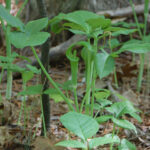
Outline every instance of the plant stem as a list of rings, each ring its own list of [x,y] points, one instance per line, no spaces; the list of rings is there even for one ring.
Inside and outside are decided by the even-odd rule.
[[[22,11],[28,2],[30,0],[25,0],[23,4],[21,6],[18,12],[17,13],[16,17],[19,17]]]
[[[42,97],[40,95],[41,108],[42,117],[42,121],[43,125],[42,124],[43,129],[44,137],[47,137],[46,126],[44,117],[44,113],[42,101]]]
[[[116,66],[114,69],[114,75],[115,85],[118,90],[119,85],[118,87],[118,81],[117,77]]]
[[[7,84],[6,95],[6,99],[11,99],[12,89],[12,71],[8,69],[7,70]],[[7,57],[11,57],[11,45],[9,37],[10,29],[11,29],[10,26],[7,25],[6,32],[5,36],[6,34],[6,49],[7,53],[6,51],[7,55],[6,53]],[[8,62],[9,65],[12,65],[10,64],[12,63]]]
[[[140,54],[140,65],[138,78],[137,87],[137,91],[140,92],[142,80],[144,68],[145,56],[145,54]],[[148,12],[148,8],[149,0],[145,0],[144,16],[144,37],[146,34],[147,22]],[[133,2],[134,1],[130,0],[130,4],[131,4],[134,16],[134,20],[135,19],[139,34],[141,38],[142,39],[143,39],[143,35],[141,31],[139,23],[137,17],[134,7]]]
[[[112,138],[113,138],[115,134],[115,129],[116,125],[114,124],[113,123],[113,127]],[[111,143],[110,148],[110,150],[113,150],[113,147],[114,143]]]
[[[79,106],[77,97],[77,93],[76,88],[73,88],[74,95],[75,99],[75,104],[77,112],[79,112]]]
[[[130,4],[131,5],[134,17],[138,30],[139,34],[141,38],[143,37],[140,27],[140,25],[138,21],[138,20],[135,9],[133,3],[133,1],[131,0],[129,0]]]
[[[149,4],[149,0],[145,0],[144,14],[144,36],[146,36],[147,23],[148,15],[149,9],[148,11]]]
[[[95,87],[96,78],[97,76],[96,71],[94,63],[94,62],[93,60],[92,71],[93,69],[92,76],[92,93],[91,106],[91,116],[93,116],[94,112],[94,101]],[[98,39],[96,38],[94,38],[94,49],[95,55],[97,53],[98,49],[97,45],[98,41]]]
[[[96,74],[95,67],[93,73],[94,71],[93,75],[92,86],[92,93],[91,106],[91,115],[93,118],[94,110],[94,100],[95,88]]]
[[[84,104],[86,101],[88,94],[88,92],[90,89],[91,88],[87,89],[87,91],[83,99],[82,98],[82,102],[80,108],[80,113],[82,113],[84,105]]]
[[[140,65],[138,78],[137,89],[138,92],[140,92],[142,80],[144,68],[145,58],[145,54],[141,54],[140,57]]]
[[[11,0],[6,0],[6,8],[9,12],[11,9]]]
[[[85,111],[88,116],[89,114],[89,106],[88,105],[90,104],[90,100],[91,86],[91,63],[92,65],[91,60],[91,56],[89,51],[86,53],[88,53],[87,56],[87,61],[86,68],[87,66],[86,71],[86,90],[87,96],[85,106]]]
[[[68,105],[68,106],[71,111],[75,111],[74,107],[73,106],[69,100],[68,99],[59,88],[57,85],[49,75],[47,71],[46,71],[39,58],[34,48],[35,47],[31,47],[31,49],[33,53],[41,68],[44,73],[49,81],[55,88],[58,92],[63,98]]]
[[[8,69],[7,70],[7,82],[6,95],[6,99],[11,99],[12,89],[12,71]],[[5,33],[6,39],[6,53],[7,57],[10,57],[11,55],[11,45],[9,37],[9,34],[11,29],[9,25],[7,25]],[[6,8],[10,13],[11,7],[11,0],[6,0]],[[12,65],[10,64],[12,63],[8,62],[9,65]]]
[[[144,70],[145,56],[145,54],[140,54],[140,58],[141,62],[140,63],[139,74],[138,78],[137,91],[140,92],[142,81],[143,74]],[[146,36],[147,21],[148,15],[148,8],[149,0],[145,0],[144,16],[144,36]],[[142,35],[141,38],[143,38]]]

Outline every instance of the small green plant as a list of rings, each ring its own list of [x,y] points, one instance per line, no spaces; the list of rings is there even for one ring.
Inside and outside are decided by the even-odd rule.
[[[113,136],[110,134],[106,135],[103,137],[92,137],[98,132],[99,126],[99,125],[96,120],[91,117],[80,113],[74,112],[70,112],[66,114],[62,116],[61,116],[60,120],[65,127],[71,132],[78,136],[80,139],[76,140],[72,140],[62,141],[56,144],[56,146],[60,146],[76,148],[81,148],[84,150],[90,150],[96,147],[101,146],[105,144],[116,143],[120,143],[120,140],[118,136],[111,137]]]
[[[110,144],[110,149],[112,150],[114,145],[114,144],[118,146],[119,150],[124,150],[122,149],[131,150],[136,150],[136,147],[126,139],[122,139],[121,141],[117,134],[120,133],[116,130],[116,126],[120,127],[121,128],[132,130],[137,133],[135,126],[130,122],[124,119],[119,118],[126,114],[129,114],[140,121],[141,121],[140,117],[136,114],[137,111],[132,105],[129,101],[125,100],[121,102],[119,102],[114,104],[109,107],[104,108],[113,115],[104,115],[97,118],[96,119],[96,120],[89,116],[81,114],[81,113],[74,112],[70,112],[62,116],[61,116],[60,120],[65,127],[71,132],[75,134],[76,136],[80,138],[81,139],[74,140],[70,140],[62,141],[56,144],[56,146],[61,146],[75,148],[81,148],[84,150],[91,150],[96,147],[105,145],[106,144]],[[112,134],[108,134],[102,137],[95,137],[95,136],[98,131],[99,127],[98,123],[103,123],[109,120],[110,119],[111,119],[114,125]]]
[[[122,101],[120,102],[115,103],[108,107],[105,107],[105,110],[111,114],[107,115],[101,115],[101,116],[96,118],[96,119],[99,123],[103,123],[109,120],[111,120],[113,123],[113,129],[112,136],[117,135],[118,135],[119,131],[119,128],[117,131],[116,128],[117,127],[125,129],[132,130],[136,133],[137,133],[136,128],[132,123],[125,119],[123,117],[127,114],[134,118],[140,122],[141,122],[141,120],[140,116],[136,113],[140,111],[136,109],[135,109],[130,101],[129,101],[120,95],[118,94],[115,95],[119,97],[118,98],[122,99]],[[112,150],[113,148],[113,142],[110,146],[110,149]],[[135,147],[134,149],[136,149]]]

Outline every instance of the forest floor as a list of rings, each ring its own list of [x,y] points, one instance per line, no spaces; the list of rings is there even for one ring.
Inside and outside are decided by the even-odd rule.
[[[44,138],[40,136],[41,130],[41,107],[39,95],[35,96],[28,96],[26,103],[26,123],[24,117],[24,110],[21,117],[21,121],[18,125],[18,120],[21,107],[21,97],[16,95],[22,90],[22,79],[19,77],[13,80],[13,95],[11,101],[5,100],[6,82],[2,82],[0,86],[0,90],[2,95],[3,100],[0,104],[0,110],[2,114],[0,118],[0,149],[5,150],[19,150],[26,149],[41,150],[45,150],[52,149],[52,145],[57,142],[66,139],[68,139],[70,135],[74,140],[76,137],[68,133],[68,132],[59,121],[60,116],[64,114],[68,111],[67,105],[63,102],[55,103],[53,99],[50,99],[51,107],[51,126],[48,138]],[[143,80],[142,84],[142,88],[140,93],[136,92],[136,86],[138,70],[138,62],[133,62],[131,53],[124,53],[116,60],[117,66],[117,73],[119,88],[116,90],[112,73],[109,77],[102,79],[101,81],[97,78],[96,87],[100,88],[104,88],[118,92],[133,102],[134,106],[141,110],[140,116],[141,116],[143,122],[139,124],[136,120],[129,117],[127,118],[137,127],[138,134],[136,135],[132,132],[125,130],[120,133],[119,137],[126,138],[135,144],[138,150],[150,150],[150,100],[150,83],[148,83],[147,78],[146,67],[145,67]],[[49,73],[52,78],[58,83],[62,83],[66,81],[70,78],[70,66],[68,60],[65,58],[55,64],[51,65]],[[82,97],[85,91],[84,66],[83,62],[81,60],[79,64],[78,83],[79,81],[78,90],[78,98]],[[112,133],[112,125],[111,121],[101,125],[97,136],[102,136],[108,133]],[[36,75],[33,79],[28,82],[28,86],[37,84],[40,80],[40,76]],[[101,149],[105,150],[110,149],[106,146]],[[136,60],[138,60],[138,56],[136,56]],[[64,150],[61,147],[60,150]],[[73,150],[72,148],[68,150]]]

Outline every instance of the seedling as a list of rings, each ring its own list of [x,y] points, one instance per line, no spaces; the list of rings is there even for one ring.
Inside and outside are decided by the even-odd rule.
[[[89,116],[81,114],[81,113],[74,112],[70,112],[66,114],[62,116],[61,116],[60,120],[65,127],[71,132],[73,133],[81,139],[79,140],[72,140],[62,141],[56,144],[56,146],[70,147],[73,148],[82,148],[82,150],[91,150],[96,147],[106,145],[104,144],[116,143],[120,143],[120,141],[119,137],[115,135],[113,138],[111,134],[108,134],[103,137],[94,137],[97,132],[98,132],[99,126],[96,120]]]
[[[130,101],[129,101],[122,96],[118,94],[115,95],[119,97],[117,98],[123,99],[121,100],[123,101],[112,104],[110,107],[105,107],[105,111],[106,110],[111,114],[107,115],[103,115],[99,117],[98,116],[96,120],[100,123],[103,123],[109,120],[111,120],[113,123],[113,129],[112,136],[116,135],[119,133],[116,130],[116,126],[122,128],[130,130],[132,130],[136,133],[137,133],[136,128],[132,123],[127,120],[123,119],[123,116],[127,114],[131,116],[140,122],[141,122],[141,120],[140,116],[136,113],[140,111],[136,109],[135,109]],[[113,149],[113,144],[111,144],[110,147],[111,150]]]

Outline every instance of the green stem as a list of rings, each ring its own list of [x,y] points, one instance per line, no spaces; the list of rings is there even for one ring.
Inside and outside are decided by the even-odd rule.
[[[8,69],[7,70],[7,84],[6,95],[6,99],[11,99],[12,89],[12,71]],[[7,53],[6,51],[7,55],[6,53],[7,57],[11,57],[11,45],[9,37],[10,29],[11,29],[10,26],[7,26],[6,31],[6,35],[5,33],[6,37],[6,49]],[[8,62],[9,65],[11,65],[11,62]]]
[[[80,108],[80,113],[82,113],[84,105],[88,96],[88,91],[90,91],[90,87],[88,90],[87,88],[87,91],[83,99],[82,98],[82,102]]]
[[[79,106],[78,101],[76,88],[73,88],[74,95],[75,99],[75,104],[77,112],[79,112]]]
[[[95,68],[94,71],[92,72],[94,72],[93,76],[92,85],[92,94],[91,107],[91,115],[93,118],[94,110],[94,100],[95,88],[95,84],[96,78],[95,73],[96,75]]]
[[[116,66],[114,69],[114,76],[115,84],[116,88],[120,87],[118,86],[118,82],[116,70]]]
[[[138,92],[140,92],[142,80],[144,68],[145,58],[145,54],[141,54],[140,57],[140,65],[138,78],[137,89]]]
[[[44,73],[48,79],[49,81],[55,88],[58,92],[63,98],[68,105],[68,106],[71,111],[75,111],[75,110],[73,106],[68,99],[59,88],[57,85],[49,75],[47,71],[46,71],[39,58],[34,48],[35,47],[31,47],[31,49],[33,53],[41,68]]]
[[[94,112],[93,114],[94,110],[94,101],[95,87],[96,78],[97,76],[96,71],[94,63],[94,62],[93,60],[92,69],[93,70],[91,75],[92,81],[92,93],[91,106],[91,116],[93,116]],[[96,38],[94,38],[94,49],[95,55],[97,53],[98,49],[97,45],[98,41],[98,39]]]
[[[23,4],[21,6],[18,12],[17,13],[16,17],[19,17],[22,11],[28,2],[30,0],[25,0]]]
[[[148,12],[149,0],[145,0],[144,16],[144,34],[143,36],[142,34],[139,23],[137,17],[134,7],[133,2],[134,1],[130,0],[130,4],[131,4],[134,16],[134,20],[135,19],[139,34],[142,40],[144,35],[145,36],[146,36],[147,21],[148,16]],[[140,64],[139,73],[138,77],[137,90],[139,92],[141,88],[142,79],[143,75],[144,67],[145,58],[145,54],[140,54],[140,61],[141,59]]]
[[[131,5],[134,17],[138,30],[139,34],[141,38],[143,37],[140,27],[140,25],[138,21],[138,20],[135,9],[133,3],[133,1],[132,0],[128,0],[130,1],[130,5]]]
[[[12,71],[8,69],[7,70],[7,84],[6,95],[6,99],[11,99],[12,89]],[[6,53],[7,57],[10,57],[11,55],[11,45],[9,37],[9,34],[11,29],[9,25],[7,25],[5,34],[6,38]],[[11,7],[11,0],[6,0],[6,8],[10,13]],[[10,61],[9,63],[8,61],[9,65],[11,65]]]
[[[146,95],[149,95],[150,91],[150,63],[149,65],[150,58],[149,60],[150,56],[149,54],[147,57],[147,84],[146,88],[147,86],[146,91]]]
[[[148,11],[149,4],[149,0],[145,0],[145,4],[144,13],[144,36],[146,36],[147,23],[148,15],[149,9]]]
[[[47,137],[46,126],[44,116],[44,111],[42,105],[43,107],[42,99],[41,95],[40,97],[41,109],[42,117],[43,125],[42,125],[44,133],[44,137]]]
[[[11,0],[6,0],[6,8],[9,12],[11,9]]]
[[[114,137],[115,133],[116,129],[115,131],[116,125],[114,123],[113,126],[112,139]],[[113,147],[114,143],[111,143],[110,148],[110,150],[113,150]]]
[[[91,60],[91,56],[89,51],[87,52],[88,54],[87,58],[87,62],[86,77],[86,91],[87,95],[86,102],[85,111],[88,116],[89,114],[89,106],[88,105],[90,104],[90,100],[91,86],[91,70],[92,72],[91,67],[91,63],[92,65]]]

